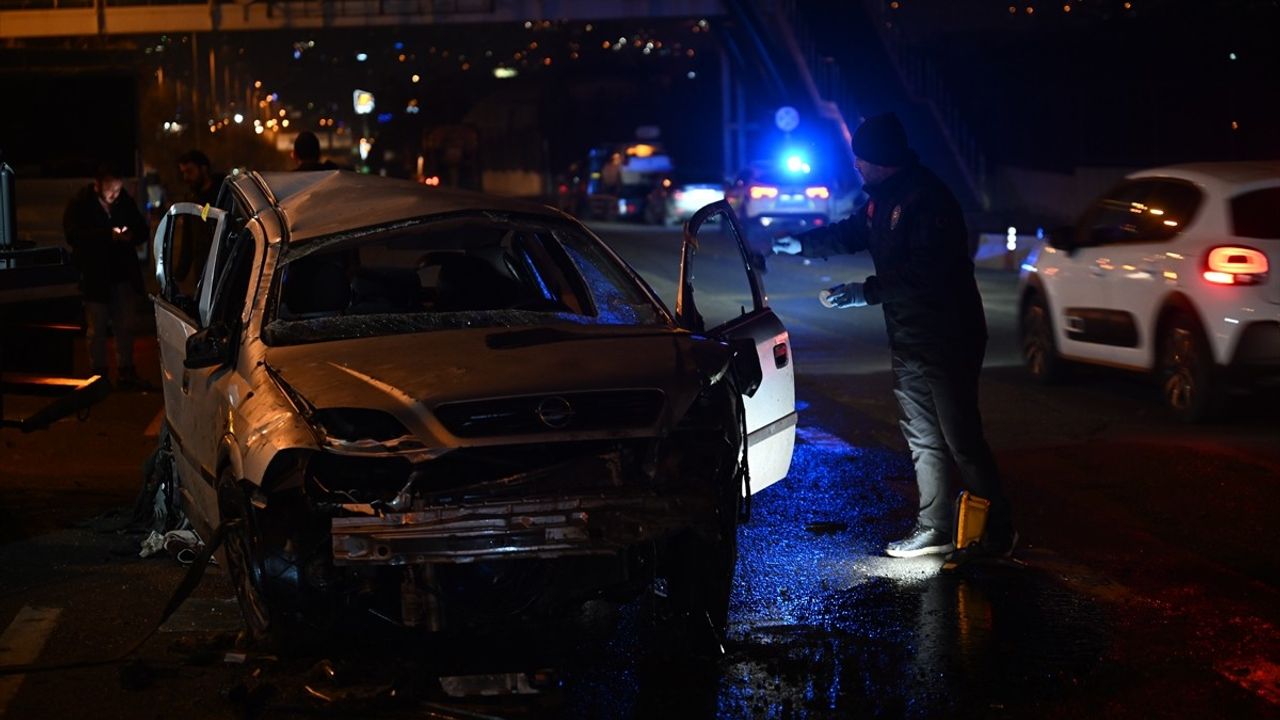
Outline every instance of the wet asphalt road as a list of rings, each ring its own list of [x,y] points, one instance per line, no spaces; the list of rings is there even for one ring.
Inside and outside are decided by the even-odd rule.
[[[193,598],[137,655],[139,663],[26,676],[19,687],[0,678],[2,717],[234,717],[256,707],[264,716],[549,717],[1275,717],[1280,711],[1276,553],[1270,549],[1280,464],[1280,429],[1270,395],[1241,401],[1238,417],[1221,426],[1188,430],[1165,419],[1142,383],[1109,373],[1088,373],[1069,388],[1034,388],[1016,368],[1010,275],[980,271],[992,337],[982,391],[988,432],[1009,482],[1024,542],[1016,563],[941,575],[937,559],[889,560],[880,549],[909,526],[915,497],[910,464],[897,434],[879,310],[828,312],[813,299],[817,289],[869,272],[860,258],[814,263],[772,259],[766,280],[771,302],[789,327],[796,355],[801,424],[789,478],[755,497],[751,522],[740,530],[738,570],[725,657],[713,665],[665,655],[651,643],[646,603],[589,606],[574,622],[529,636],[509,632],[448,647],[334,649],[334,677],[322,677],[315,657],[278,660],[254,655],[228,664],[239,618],[220,568],[213,567]],[[42,663],[110,656],[146,631],[185,570],[174,562],[129,557],[138,538],[105,532],[111,520],[70,527],[133,497],[137,466],[152,441],[140,434],[160,406],[158,395],[112,395],[87,423],[65,422],[39,436],[4,435],[0,502],[0,626],[27,607],[59,609],[37,654]],[[600,233],[670,298],[679,236],[669,231],[604,228]],[[537,694],[441,705],[436,675],[539,670]]]

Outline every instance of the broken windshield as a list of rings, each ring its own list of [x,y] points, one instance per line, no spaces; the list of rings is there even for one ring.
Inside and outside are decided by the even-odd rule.
[[[276,273],[273,312],[263,334],[269,344],[284,344],[467,327],[522,327],[552,324],[645,326],[666,325],[665,315],[626,270],[590,236],[569,226],[514,222],[502,217],[484,216],[438,221],[325,239],[287,250]]]

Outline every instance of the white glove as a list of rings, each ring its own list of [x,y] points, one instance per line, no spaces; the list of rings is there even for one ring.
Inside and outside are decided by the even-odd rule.
[[[774,254],[783,254],[794,255],[799,254],[802,250],[801,242],[797,239],[791,236],[782,236],[784,237],[774,238],[772,246],[772,250]]]
[[[824,307],[840,309],[854,307],[864,307],[868,305],[864,290],[864,283],[856,282],[849,282],[823,290],[819,294],[819,300]]]

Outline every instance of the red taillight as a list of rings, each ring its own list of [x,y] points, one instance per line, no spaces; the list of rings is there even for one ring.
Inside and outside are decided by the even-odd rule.
[[[814,187],[810,187],[806,189],[805,193],[808,198],[815,199],[825,199],[829,198],[829,191],[827,187],[821,186],[816,186]]]
[[[1264,281],[1269,270],[1269,263],[1266,255],[1256,249],[1236,246],[1220,246],[1211,249],[1206,258],[1206,269],[1203,273],[1204,279],[1210,283],[1226,285],[1237,285],[1256,284]]]
[[[769,186],[757,186],[759,185],[750,187],[750,195],[751,199],[773,198],[778,195],[778,188]]]

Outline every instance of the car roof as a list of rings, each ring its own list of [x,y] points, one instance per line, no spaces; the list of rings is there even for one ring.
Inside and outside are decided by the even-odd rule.
[[[1151,177],[1171,177],[1185,179],[1202,185],[1219,187],[1225,189],[1241,185],[1266,184],[1269,180],[1280,184],[1280,162],[1206,162],[1180,164],[1142,170],[1129,175],[1130,178]]]
[[[558,219],[566,216],[543,205],[478,193],[430,187],[410,181],[344,171],[262,173],[258,175],[271,193],[288,226],[290,242],[300,242],[348,230],[439,214],[473,211],[492,211],[536,215]]]

